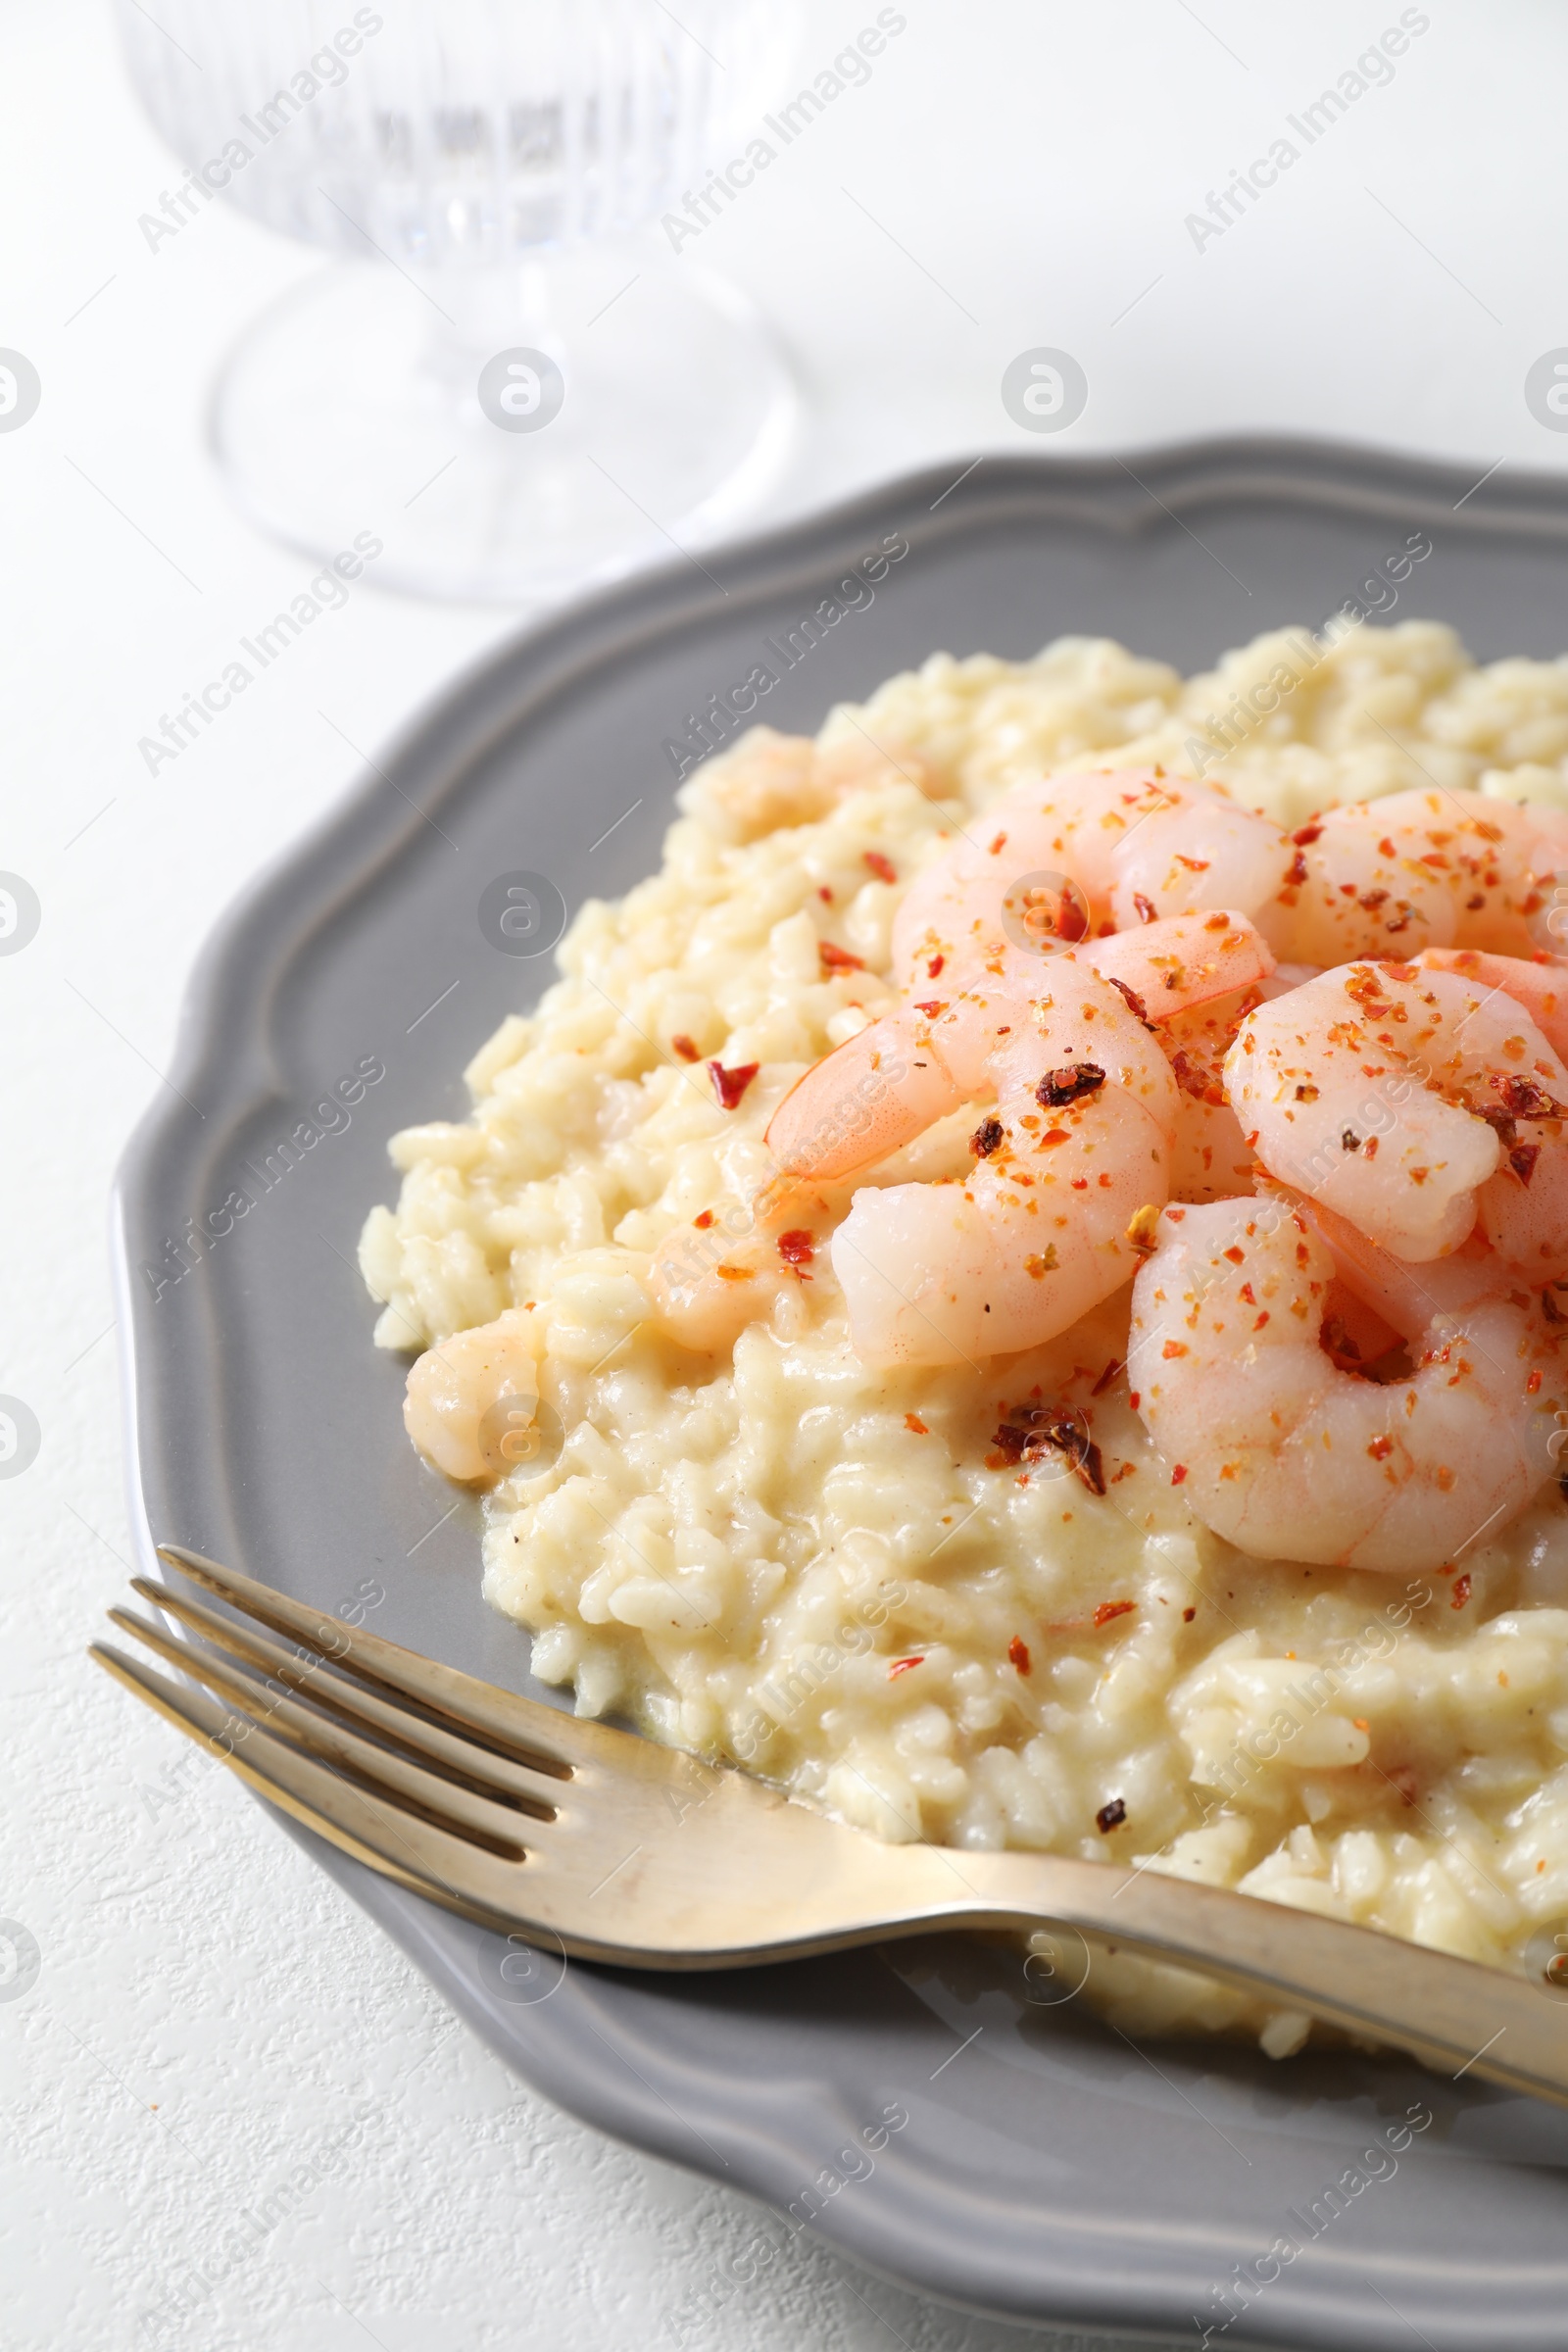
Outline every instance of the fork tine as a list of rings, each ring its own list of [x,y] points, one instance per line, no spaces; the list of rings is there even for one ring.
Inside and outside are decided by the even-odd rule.
[[[517,1866],[504,1863],[437,1826],[385,1806],[313,1758],[255,1724],[239,1724],[234,1715],[195,1692],[190,1692],[108,1643],[92,1643],[88,1654],[123,1685],[248,1783],[257,1792],[366,1865],[459,1912],[504,1933],[530,1925],[514,1900],[509,1881]]]
[[[308,1607],[249,1577],[177,1544],[158,1544],[158,1555],[185,1576],[248,1615],[330,1661],[336,1668],[414,1701],[460,1728],[465,1736],[539,1772],[565,1778],[578,1762],[606,1760],[623,1735],[562,1713],[483,1682],[342,1621],[324,1610]]]
[[[281,1682],[310,1702],[398,1744],[416,1761],[500,1803],[520,1805],[544,1819],[552,1818],[562,1781],[497,1756],[493,1748],[476,1744],[335,1673],[329,1662],[314,1659],[303,1663],[297,1653],[250,1626],[156,1582],[135,1575],[132,1590],[213,1644]],[[164,1652],[183,1664],[183,1649]]]
[[[177,1641],[130,1611],[112,1606],[110,1620],[181,1672],[215,1691],[280,1739],[310,1751],[394,1806],[514,1863],[524,1858],[517,1812],[506,1802],[482,1797],[315,1711],[300,1700],[271,1690],[202,1643]]]

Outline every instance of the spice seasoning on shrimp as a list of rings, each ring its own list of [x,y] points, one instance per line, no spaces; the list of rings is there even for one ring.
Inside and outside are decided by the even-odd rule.
[[[780,1235],[776,1245],[780,1256],[793,1268],[799,1271],[811,1264],[814,1253],[814,1239],[810,1232],[804,1229],[792,1229]]]
[[[1152,1203],[1146,1203],[1135,1212],[1126,1229],[1125,1238],[1134,1249],[1143,1251],[1152,1251],[1156,1244],[1159,1209]]]
[[[991,1156],[999,1151],[1004,1142],[1005,1131],[1000,1118],[993,1115],[985,1119],[970,1139],[969,1150],[977,1156],[983,1159]]]
[[[1112,975],[1107,975],[1109,985],[1117,990],[1133,1012],[1148,1029],[1153,1030],[1156,1025],[1150,1019],[1145,999],[1127,983]]]
[[[1098,1091],[1105,1084],[1105,1071],[1099,1064],[1082,1062],[1048,1071],[1036,1087],[1036,1099],[1043,1107],[1062,1107]]]
[[[1156,990],[1162,1019],[1250,988],[1273,968],[1272,951],[1248,922],[1227,916],[1223,939],[1204,929],[1212,909],[1198,909],[1086,945],[1034,974],[1014,972],[1000,951],[947,951],[953,995],[944,1001],[905,998],[816,1063],[792,1088],[769,1122],[765,1140],[780,1166],[796,1176],[843,1177],[885,1157],[962,1103],[997,1097],[1003,1137],[993,1152],[988,1113],[961,1198],[927,1225],[932,1184],[859,1188],[833,1241],[855,1350],[867,1362],[961,1362],[977,1353],[1012,1353],[1055,1336],[1126,1278],[1124,1229],[1139,1200],[1165,1197],[1180,1106],[1163,1055],[1152,1054],[1120,985],[1152,1004],[1157,976],[1182,972],[1181,986]],[[932,947],[940,933],[918,930],[927,893],[946,922],[956,880],[941,860],[916,877],[900,914]],[[1074,1114],[1042,1128],[1016,1099],[1040,1087],[1040,1064],[1047,1064],[1046,1105]],[[957,1288],[939,1261],[956,1246],[965,1261]],[[906,1273],[890,1284],[878,1269],[898,1264]],[[941,1017],[941,1054],[934,1054],[932,1023]],[[1046,1242],[1057,1256],[1052,1281]]]

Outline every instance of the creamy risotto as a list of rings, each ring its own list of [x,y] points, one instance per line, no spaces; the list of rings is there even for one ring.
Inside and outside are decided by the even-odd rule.
[[[452,1474],[487,1483],[484,1580],[489,1600],[532,1632],[534,1671],[662,1740],[743,1764],[885,1838],[1033,1847],[1126,1861],[1264,1894],[1505,1966],[1568,1917],[1568,1508],[1553,1477],[1516,1518],[1416,1573],[1369,1573],[1248,1557],[1199,1520],[1132,1405],[1126,1287],[1045,1346],[977,1361],[869,1366],[856,1354],[829,1246],[857,1189],[971,1170],[975,1111],[945,1117],[873,1169],[792,1196],[784,1231],[764,1128],[801,1073],[890,1006],[890,930],[906,887],[972,817],[1026,779],[1057,771],[1159,766],[1298,829],[1322,810],[1430,784],[1568,809],[1568,661],[1473,662],[1446,627],[1411,622],[1313,646],[1301,630],[1262,638],[1193,680],[1103,640],[1060,639],[1029,662],[938,657],[829,716],[815,744],[754,732],[684,782],[660,871],[616,905],[585,905],[559,951],[560,977],[531,1016],[511,1016],[468,1066],[472,1115],[397,1135],[400,1200],[370,1213],[360,1251],[383,1348],[419,1352],[493,1324],[528,1442],[434,1454]],[[1120,1957],[1096,1966],[1091,1990],[1137,2030],[1248,2027],[1276,2054],[1299,2046],[1306,2021],[1263,2012],[1200,1980]],[[659,1313],[652,1269],[676,1250],[719,1307],[684,1328]]]

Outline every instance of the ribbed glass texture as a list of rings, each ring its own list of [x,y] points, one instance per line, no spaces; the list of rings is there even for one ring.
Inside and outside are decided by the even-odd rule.
[[[343,0],[159,0],[156,23],[131,0],[118,0],[121,31],[134,83],[151,118],[187,169],[171,192],[177,223],[221,193],[274,229],[362,258],[375,248],[404,264],[474,266],[632,227],[700,183],[706,159],[742,148],[786,74],[799,13],[787,0],[680,0],[677,19],[657,0],[387,0],[356,7]]]

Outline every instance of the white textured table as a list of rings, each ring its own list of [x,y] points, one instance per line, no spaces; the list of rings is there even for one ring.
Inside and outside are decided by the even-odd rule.
[[[103,1236],[105,1194],[124,1137],[168,1065],[188,966],[219,906],[349,783],[368,751],[515,616],[393,599],[363,583],[198,742],[150,777],[136,748],[312,571],[234,516],[201,448],[202,399],[216,362],[261,303],[317,264],[217,206],[152,255],[135,223],[176,175],[130,103],[103,13],[80,0],[0,5],[0,214],[7,227],[0,345],[24,351],[43,378],[37,416],[0,441],[3,868],[25,876],[43,909],[37,938],[0,963],[5,1152],[0,1162],[0,1388],[37,1415],[37,1459],[2,1482],[8,1798],[0,1861],[0,2044],[6,2103],[0,2310],[16,2352],[119,2352],[131,2346],[572,2352],[673,2344],[676,2307],[754,2229],[743,2200],[597,2138],[522,2088],[234,1784],[88,1669],[81,1652],[128,1574],[116,1349]],[[1411,10],[1392,79],[1355,63],[1401,11],[1325,2],[1305,16],[1221,0],[1133,0],[1111,12],[1024,0],[903,0],[909,24],[880,60],[691,251],[747,284],[782,323],[808,392],[808,419],[775,511],[799,511],[893,468],[1029,442],[1002,409],[1001,374],[1021,350],[1065,346],[1087,371],[1089,406],[1057,446],[1124,448],[1223,429],[1298,428],[1496,465],[1554,466],[1568,448],[1525,407],[1525,370],[1562,339],[1559,234],[1568,166],[1558,120],[1568,24],[1545,4]],[[693,2352],[812,2352],[896,2343],[953,2352],[1025,2340],[863,2278],[804,2237],[753,2286],[734,2285]],[[868,0],[812,0],[803,80],[876,15]],[[1364,79],[1338,116],[1319,93]]]

